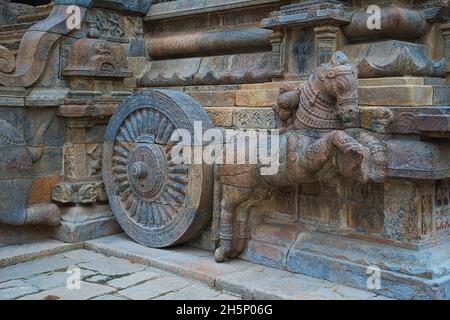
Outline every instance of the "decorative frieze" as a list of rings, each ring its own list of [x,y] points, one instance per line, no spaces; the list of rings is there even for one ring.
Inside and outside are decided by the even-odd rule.
[[[132,76],[132,72],[126,68],[126,57],[125,50],[121,44],[109,42],[101,40],[91,39],[81,39],[76,41],[71,45],[71,49],[69,55],[68,64],[64,69],[62,73],[65,76],[75,76],[113,78],[124,78]]]
[[[360,78],[415,76],[440,77],[445,76],[446,59],[435,61],[431,58],[429,50],[425,45],[395,40],[387,40],[385,41],[348,45],[343,50],[355,64]]]
[[[88,36],[92,38],[98,38],[115,39],[120,41],[124,36],[125,32],[120,22],[120,15],[116,13],[112,12],[96,10],[90,12],[85,22],[88,24]]]
[[[53,188],[52,195],[52,200],[60,203],[67,204],[90,204],[96,202],[103,202],[107,201],[107,196],[105,191],[103,182],[98,181],[96,182],[63,182],[59,183]]]
[[[270,108],[236,108],[233,115],[233,126],[240,129],[272,129],[276,128],[276,117],[274,111]]]

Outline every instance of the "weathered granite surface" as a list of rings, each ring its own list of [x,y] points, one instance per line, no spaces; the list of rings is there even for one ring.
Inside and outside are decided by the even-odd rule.
[[[0,193],[0,244],[35,240],[49,235],[67,242],[78,242],[122,231],[114,216],[123,204],[137,217],[130,223],[125,216],[121,225],[141,243],[162,246],[198,237],[194,244],[212,250],[231,239],[237,249],[231,254],[264,265],[313,276],[364,289],[367,267],[378,267],[386,281],[381,294],[404,299],[449,298],[448,251],[450,224],[449,72],[450,42],[448,5],[443,1],[384,1],[380,8],[380,28],[367,29],[367,6],[377,1],[261,0],[177,0],[173,1],[59,0],[48,6],[24,6],[3,1],[0,11],[0,159],[0,185],[4,191]],[[317,162],[297,161],[281,174],[269,179],[270,191],[265,198],[249,199],[241,208],[235,232],[229,227],[234,215],[220,213],[222,197],[244,199],[255,191],[247,185],[256,180],[233,176],[234,168],[225,170],[231,178],[223,179],[210,168],[194,168],[187,177],[191,212],[179,216],[198,218],[198,228],[178,229],[175,239],[162,236],[151,238],[152,232],[131,231],[143,225],[164,225],[164,218],[175,208],[177,213],[183,212],[185,197],[172,190],[171,205],[160,206],[162,222],[149,219],[157,209],[138,206],[129,199],[145,199],[142,193],[110,207],[113,168],[122,170],[111,164],[113,131],[104,146],[108,123],[122,124],[117,114],[128,115],[132,121],[143,118],[123,111],[143,104],[147,96],[147,109],[166,112],[160,123],[159,145],[170,132],[172,120],[179,128],[181,119],[203,119],[209,126],[233,129],[282,129],[292,140],[317,142],[309,153]],[[307,79],[314,73],[321,83],[349,70],[359,78],[349,86],[327,88]],[[91,289],[103,297],[125,298],[110,292],[106,274],[93,274]],[[330,130],[336,150],[327,149],[329,141],[303,137],[301,122],[310,132]],[[81,6],[80,28],[69,28],[67,7],[73,5]],[[27,284],[11,283],[5,296],[16,297],[35,290]],[[304,180],[300,170],[303,163],[310,163],[321,179]],[[156,109],[151,106],[152,94],[134,91],[167,90]],[[132,183],[144,177],[148,164],[136,163]],[[343,130],[340,120],[353,110],[353,128]],[[163,158],[156,144],[144,148],[148,155]],[[272,292],[254,289],[252,297],[270,297]],[[242,277],[229,286],[234,288],[252,275],[242,271]],[[293,119],[298,109],[308,108],[314,116],[305,118],[305,112]],[[247,187],[233,193],[225,187],[242,183]],[[320,168],[326,150],[334,155]],[[185,288],[166,295],[184,296]],[[208,289],[199,289],[199,296],[212,294]],[[180,113],[187,100],[193,108]],[[124,123],[122,127],[134,130],[134,122]],[[170,259],[161,264],[178,269]],[[181,269],[201,278],[203,273]],[[344,52],[348,60],[334,54],[338,51]],[[329,98],[323,103],[316,103],[318,97]],[[116,174],[114,184],[124,178]],[[149,182],[145,187],[160,190]],[[65,295],[58,290],[48,295]],[[221,223],[227,227],[221,237]],[[139,133],[133,140],[142,143]],[[183,227],[193,225],[183,220]],[[274,290],[277,297],[284,293]],[[201,262],[212,258],[203,256]]]

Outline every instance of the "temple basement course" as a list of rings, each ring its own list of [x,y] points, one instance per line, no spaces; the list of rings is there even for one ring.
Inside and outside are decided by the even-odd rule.
[[[119,259],[126,269],[121,276],[140,278],[125,290],[94,263],[84,267],[96,280],[86,281],[95,294],[65,297],[77,299],[107,298],[150,299],[168,294],[153,291],[168,277],[169,298],[193,287],[192,278],[202,282],[203,298],[309,298],[296,292],[303,280],[331,294],[311,294],[316,298],[336,298],[330,292],[343,292],[340,298],[450,299],[450,28],[449,1],[225,0],[126,1],[104,0],[56,0],[37,6],[0,0],[0,227],[0,294],[5,299],[64,296],[57,288],[37,289],[29,280],[33,274],[25,274],[31,264],[75,250],[74,264],[90,263],[89,253],[100,260]],[[277,138],[277,171],[266,175],[267,166],[259,151],[273,147],[259,143],[256,156],[244,152],[244,162],[181,163],[174,158],[174,133],[183,132],[197,137],[196,124],[201,123],[201,135],[212,131],[265,133]],[[139,257],[163,272],[188,269],[175,277],[129,264]],[[183,146],[202,153],[215,142],[194,139]],[[204,265],[215,272],[211,279],[186,266]],[[216,145],[240,152],[237,141],[226,138]],[[268,278],[284,283],[286,290],[271,289]],[[167,255],[185,251],[186,257],[165,261]],[[16,288],[20,294],[4,294],[7,288]],[[297,289],[282,277],[294,277]],[[254,273],[268,273],[267,280],[257,278]],[[140,254],[161,257],[149,262]],[[217,153],[215,157],[230,160],[228,155]],[[26,281],[21,285],[4,282]]]

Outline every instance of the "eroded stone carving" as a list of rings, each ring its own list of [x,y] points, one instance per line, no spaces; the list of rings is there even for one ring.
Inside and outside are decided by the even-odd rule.
[[[428,48],[424,45],[394,40],[384,41],[364,44],[350,45],[345,48],[345,51],[354,62],[361,78],[385,77],[398,76],[419,76],[442,77],[446,74],[446,65],[447,61],[443,59],[435,62],[431,57]]]
[[[245,247],[249,209],[267,196],[269,188],[278,188],[331,179],[337,173],[362,183],[373,181],[382,182],[386,175],[386,152],[384,144],[366,132],[360,129],[350,129],[358,126],[357,73],[342,52],[335,52],[330,63],[320,66],[300,90],[290,91],[282,90],[278,103],[274,109],[281,121],[283,133],[280,138],[280,167],[278,173],[272,176],[261,175],[261,165],[219,165],[219,174],[223,186],[222,193],[220,237],[220,246],[216,251],[216,261],[221,262],[228,258],[237,257]]]
[[[19,10],[13,6],[10,2],[10,0],[6,1],[4,0],[0,0],[0,25],[5,24],[15,23],[19,14]]]
[[[95,13],[91,15],[86,19],[89,26],[89,36],[95,38],[103,37],[104,38],[120,38],[124,36],[125,32],[121,25],[120,21],[120,17],[118,14],[101,11],[95,11]]]
[[[89,39],[81,39],[76,41],[72,44],[69,56],[69,64],[63,71],[63,75],[68,76],[79,76],[102,77],[123,78],[132,76],[132,72],[127,69],[126,64],[126,56],[125,51],[122,45],[101,40]]]
[[[55,5],[53,10],[48,18],[43,21],[37,23],[28,29],[22,39],[16,58],[9,50],[4,47],[0,46],[0,84],[6,86],[15,86],[30,87],[42,76],[51,55],[62,35],[72,34],[74,30],[68,28],[66,21],[69,15],[66,5]],[[82,20],[87,9],[81,8]]]
[[[31,191],[33,174],[33,168],[32,164],[37,161],[42,157],[43,147],[37,147],[31,148],[27,146],[23,137],[16,128],[0,118],[0,186],[3,190],[0,194],[0,222],[6,224],[19,226],[24,225],[37,224],[54,226],[60,224],[60,213],[58,207],[52,204],[27,205],[26,201]],[[42,145],[43,136],[51,121],[51,119],[43,124],[38,131],[33,144]]]
[[[52,193],[52,200],[60,203],[67,204],[89,204],[97,202],[103,202],[107,201],[107,198],[103,182],[61,182],[54,187]]]

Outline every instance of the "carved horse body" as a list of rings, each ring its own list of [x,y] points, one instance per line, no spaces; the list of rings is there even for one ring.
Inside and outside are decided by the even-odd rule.
[[[279,169],[276,175],[261,175],[261,164],[225,164],[219,166],[219,174],[222,186],[222,197],[220,219],[220,246],[216,251],[216,261],[221,262],[228,258],[235,258],[244,250],[247,238],[247,222],[250,208],[266,197],[271,188],[282,188],[331,178],[338,173],[346,177],[364,183],[370,181],[378,181],[384,178],[382,170],[385,164],[384,147],[378,140],[356,128],[358,119],[357,75],[344,54],[336,51],[329,64],[320,66],[300,90],[282,92],[274,109],[281,123]],[[293,116],[288,119],[285,115],[291,111]]]

